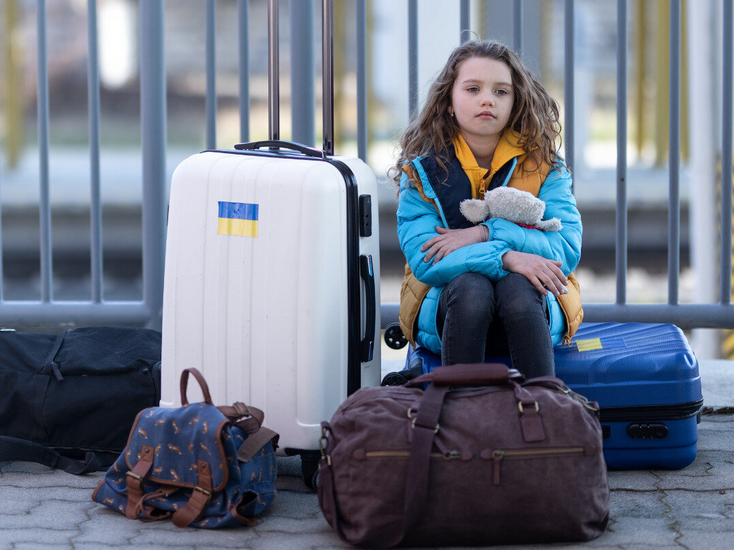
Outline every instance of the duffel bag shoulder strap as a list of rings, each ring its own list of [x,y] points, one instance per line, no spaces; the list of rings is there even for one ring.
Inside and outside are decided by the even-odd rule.
[[[0,436],[0,461],[25,461],[39,463],[54,468],[59,468],[68,473],[79,475],[102,469],[101,463],[94,453],[90,452],[86,453],[84,460],[77,460],[65,457],[56,451],[43,445],[22,439],[5,436]]]
[[[404,500],[404,509],[401,522],[394,523],[382,531],[374,538],[360,541],[359,545],[364,547],[387,548],[399,545],[412,528],[419,520],[423,511],[428,491],[430,456],[435,436],[440,428],[438,421],[445,396],[450,386],[430,384],[425,391],[411,424],[413,430]]]
[[[446,394],[451,386],[484,386],[509,384],[511,380],[522,380],[522,375],[517,371],[502,364],[478,364],[474,365],[455,365],[447,367],[438,367],[430,373],[420,376],[409,382],[406,386],[414,386],[431,381],[423,395],[411,424],[413,430],[408,471],[405,490],[403,521],[380,533],[378,541],[362,541],[361,545],[372,545],[383,548],[397,546],[420,520],[428,494],[430,457],[435,436],[440,429],[439,419]]]

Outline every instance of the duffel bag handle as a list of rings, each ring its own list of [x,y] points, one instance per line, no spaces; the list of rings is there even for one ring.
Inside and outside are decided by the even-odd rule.
[[[204,400],[207,404],[213,405],[208,386],[203,376],[198,369],[192,367],[183,370],[181,374],[180,386],[181,396],[181,403],[183,407],[189,404],[187,396],[187,389],[189,374],[193,375],[199,384],[201,388]]]
[[[515,369],[511,369],[500,363],[490,363],[486,364],[468,364],[454,365],[434,368],[431,372],[420,376],[408,382],[405,386],[411,386],[431,382],[437,385],[487,386],[488,385],[499,385],[507,383],[511,380],[520,381],[524,380],[523,375]]]

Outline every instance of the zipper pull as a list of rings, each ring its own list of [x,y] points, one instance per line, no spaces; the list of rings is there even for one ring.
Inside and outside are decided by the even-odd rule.
[[[51,368],[53,373],[55,377],[58,382],[62,382],[64,379],[57,364],[54,362],[51,363]]]
[[[496,487],[500,482],[500,461],[505,457],[505,452],[501,450],[495,450],[492,455],[494,461],[493,472],[493,483]]]

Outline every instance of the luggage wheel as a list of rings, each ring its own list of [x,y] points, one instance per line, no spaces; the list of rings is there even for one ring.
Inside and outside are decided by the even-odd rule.
[[[392,349],[398,350],[404,348],[408,343],[400,328],[399,323],[391,323],[385,328],[384,339],[386,344]]]
[[[418,357],[413,360],[408,368],[398,372],[393,372],[386,374],[381,383],[381,386],[401,386],[405,384],[409,381],[423,374],[423,363],[422,359]]]
[[[301,471],[304,484],[311,490],[316,491],[318,486],[319,469],[318,468],[320,457],[320,451],[305,451],[300,453],[301,459]]]

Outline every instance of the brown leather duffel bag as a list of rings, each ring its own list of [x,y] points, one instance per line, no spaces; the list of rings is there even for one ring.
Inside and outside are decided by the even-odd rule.
[[[560,380],[548,377],[523,382],[520,373],[501,364],[440,367],[412,381],[410,385],[432,382],[425,391],[409,387],[374,387],[359,389],[342,404],[329,423],[324,422],[318,493],[322,513],[343,540],[362,547],[479,545],[590,540],[604,533],[609,517],[609,494],[597,406],[567,389]]]

